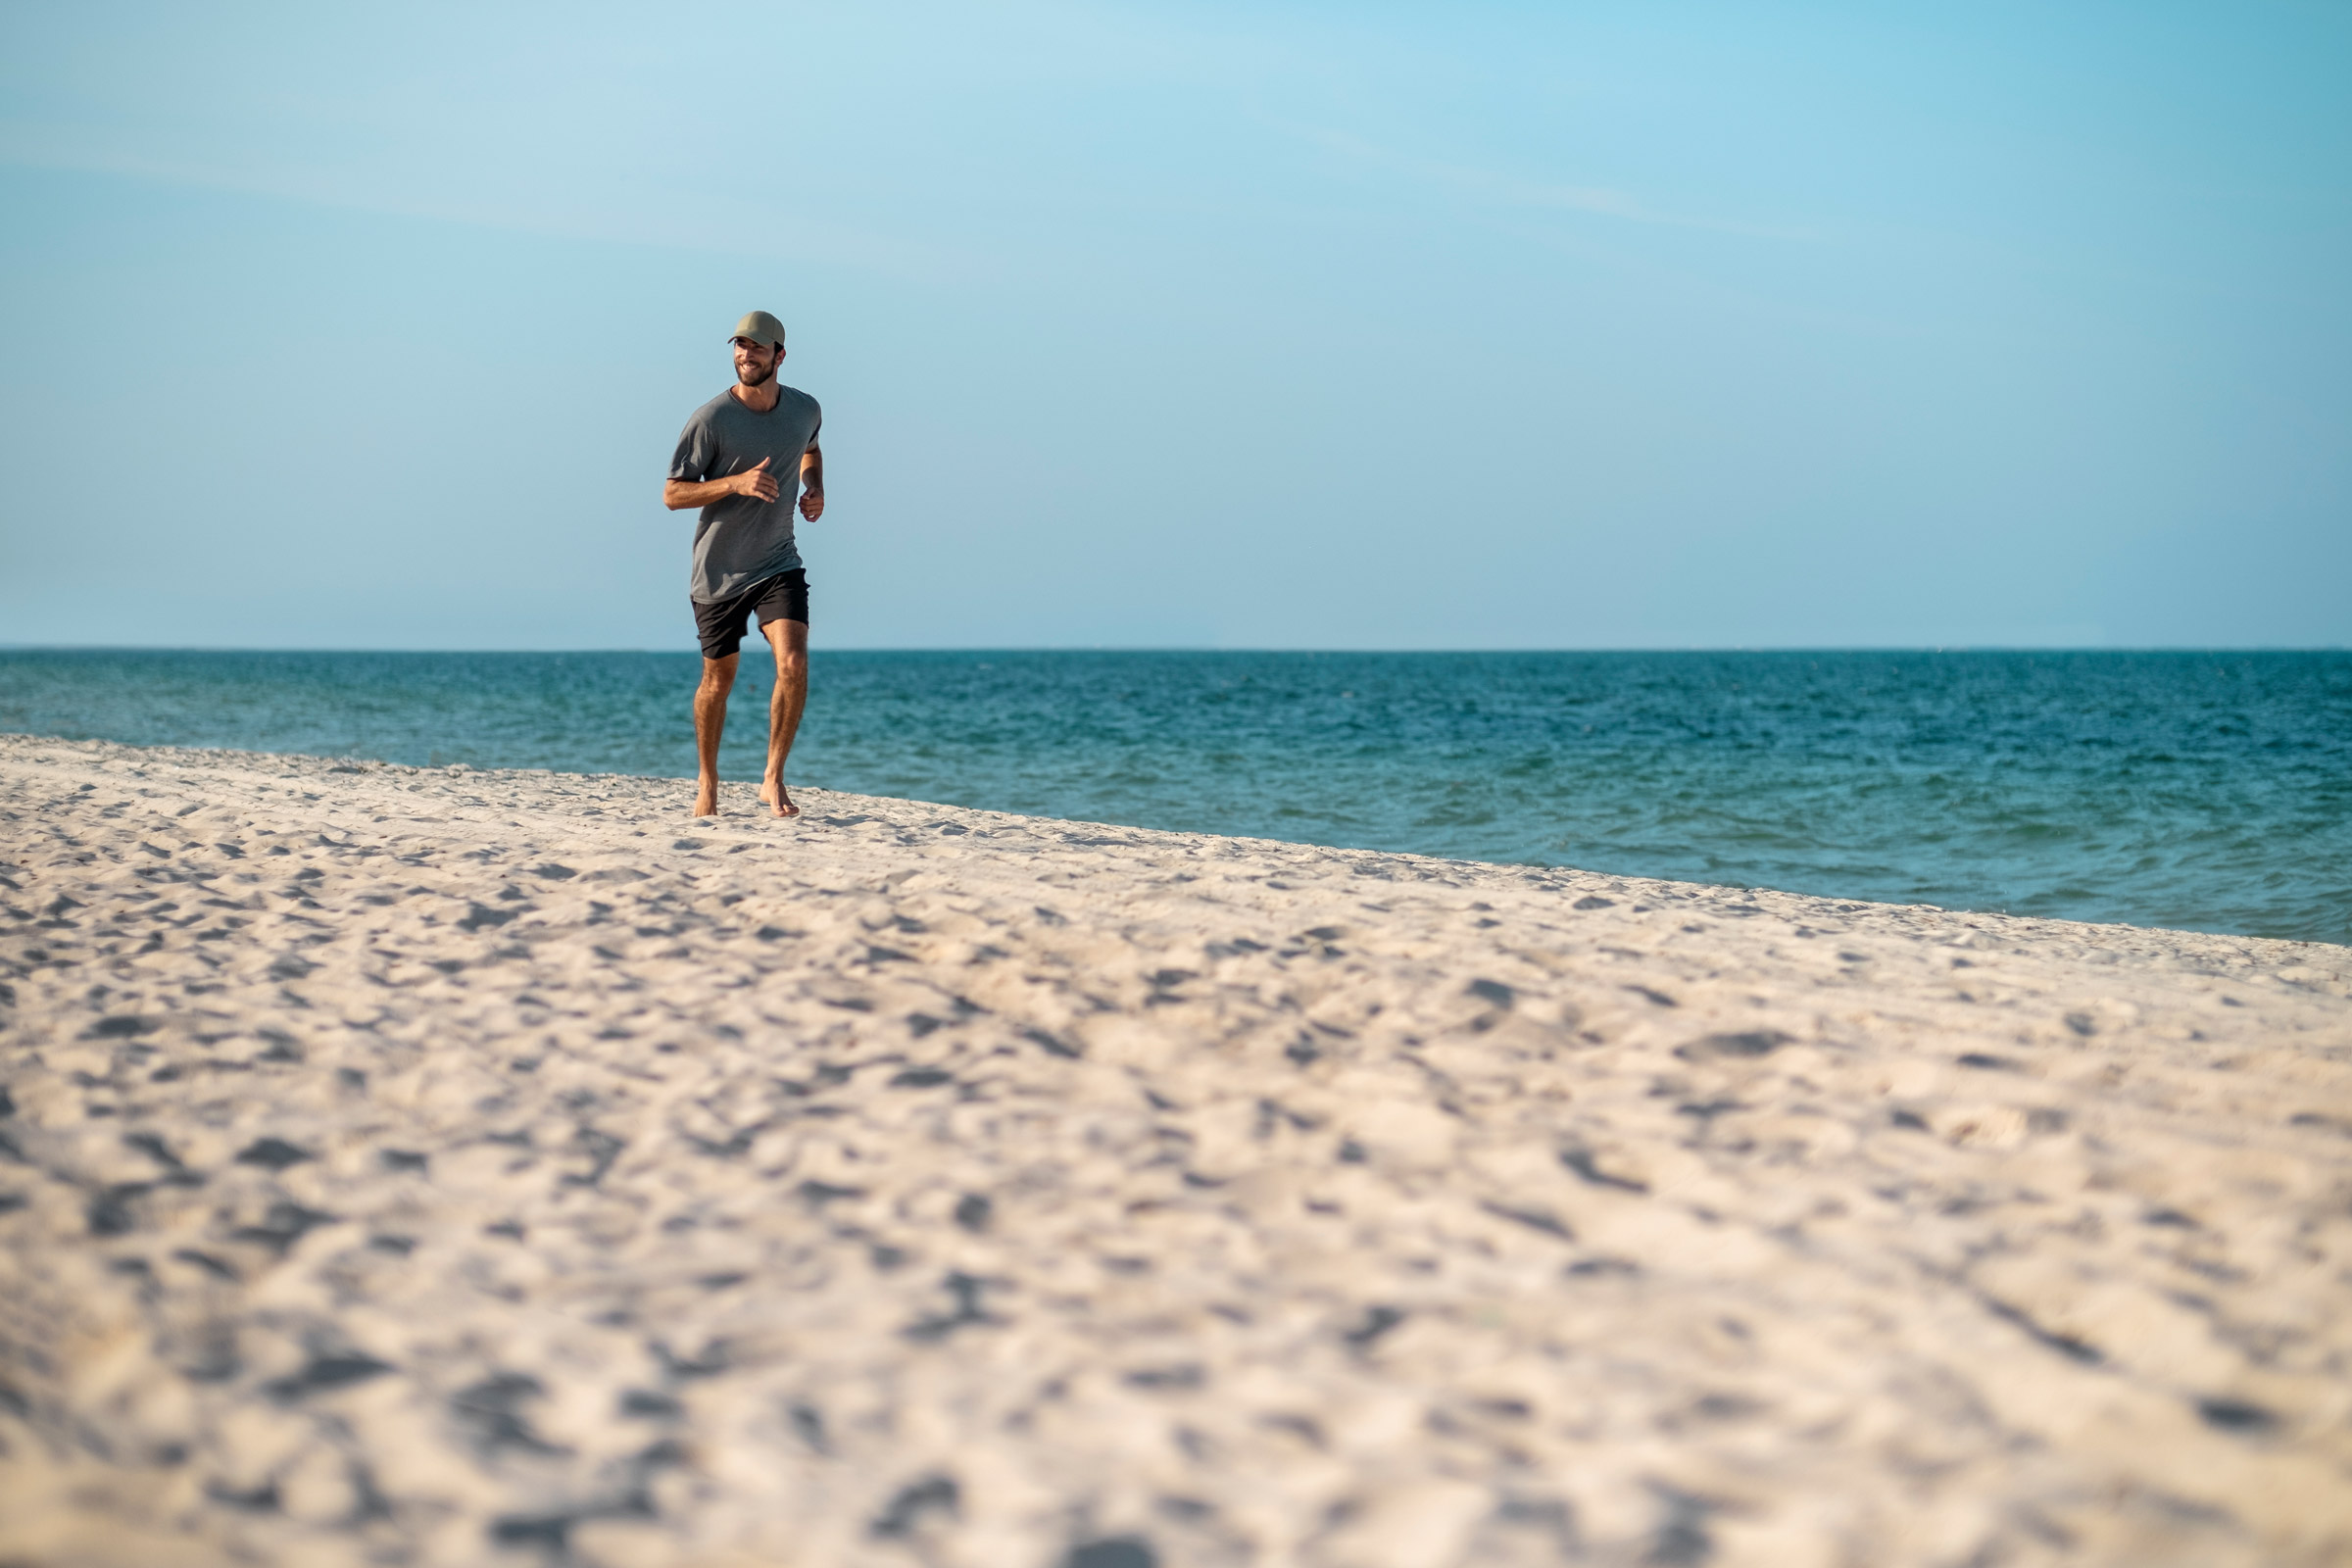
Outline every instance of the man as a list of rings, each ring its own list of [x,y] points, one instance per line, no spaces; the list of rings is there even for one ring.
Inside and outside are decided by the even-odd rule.
[[[719,745],[747,620],[753,616],[774,652],[775,663],[766,762],[760,796],[778,818],[799,814],[785,788],[783,770],[807,699],[808,580],[795,540],[794,508],[812,523],[824,511],[823,466],[817,437],[822,416],[816,400],[774,379],[785,354],[785,329],[773,315],[758,310],[740,319],[731,337],[737,383],[694,412],[681,434],[663,489],[663,504],[672,511],[699,508],[689,587],[704,660],[694,711],[700,770],[694,814],[713,815],[717,809]]]

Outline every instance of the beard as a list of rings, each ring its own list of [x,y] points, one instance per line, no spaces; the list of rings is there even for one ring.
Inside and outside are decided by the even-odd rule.
[[[758,369],[745,366],[738,366],[738,378],[740,383],[748,387],[757,387],[770,381],[775,375],[780,360],[771,360],[763,369]]]

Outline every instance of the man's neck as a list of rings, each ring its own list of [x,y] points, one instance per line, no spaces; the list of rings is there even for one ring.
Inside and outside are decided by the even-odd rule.
[[[740,382],[730,389],[736,399],[754,412],[765,413],[773,410],[780,398],[780,388],[776,379],[772,376],[756,386],[748,386]]]

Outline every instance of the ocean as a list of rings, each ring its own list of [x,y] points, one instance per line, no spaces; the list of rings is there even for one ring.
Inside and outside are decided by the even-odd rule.
[[[1046,816],[1781,889],[1838,897],[2352,944],[2352,653],[1889,652],[1655,653],[818,652],[792,782]],[[691,776],[693,653],[340,653],[0,650],[0,731],[359,758],[405,762]],[[748,645],[723,759],[729,778],[759,776],[769,663]]]

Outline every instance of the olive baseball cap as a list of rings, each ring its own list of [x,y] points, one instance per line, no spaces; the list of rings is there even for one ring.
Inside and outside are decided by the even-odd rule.
[[[743,338],[773,347],[782,347],[785,341],[785,328],[775,316],[763,311],[754,311],[744,316],[730,332],[728,341]]]

